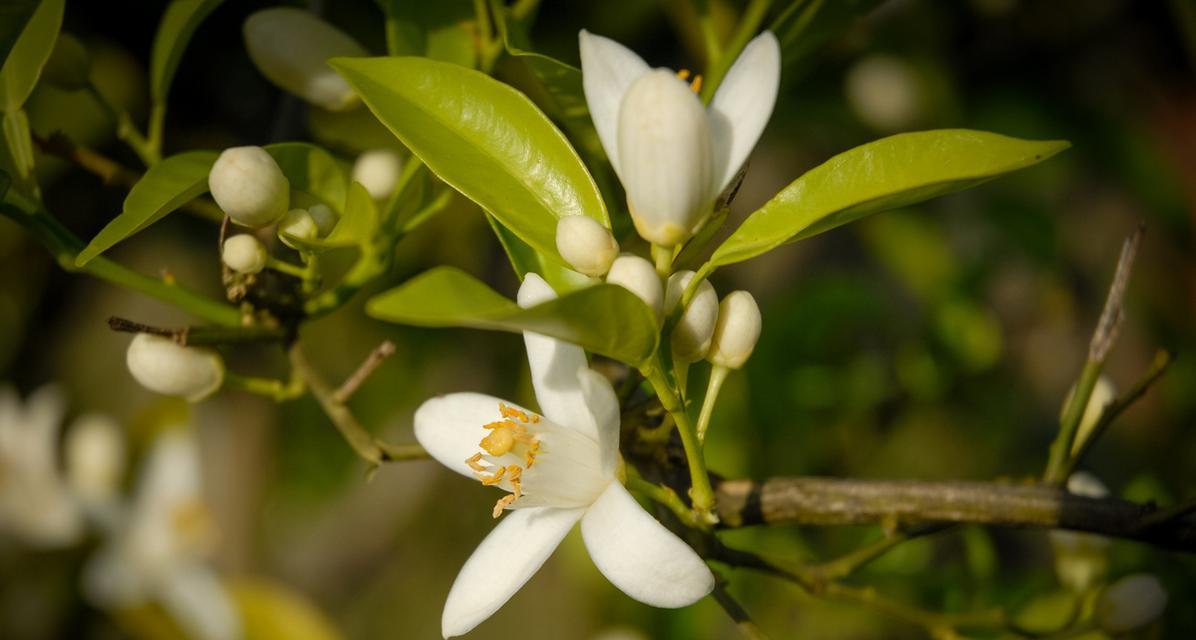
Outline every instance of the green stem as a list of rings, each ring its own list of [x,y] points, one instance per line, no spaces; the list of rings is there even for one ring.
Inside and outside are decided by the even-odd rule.
[[[1044,481],[1050,484],[1061,484],[1067,480],[1064,472],[1075,435],[1101,371],[1103,363],[1097,360],[1089,359],[1085,364],[1074,390],[1070,401],[1066,407],[1060,421],[1060,429],[1050,448],[1048,465],[1044,474]]]
[[[717,399],[723,385],[730,371],[726,366],[714,365],[712,369],[697,425],[697,434],[699,442],[703,444]]]
[[[309,274],[307,266],[298,266],[273,257],[269,257],[265,267],[297,278],[306,280]]]
[[[751,0],[744,12],[737,28],[727,46],[716,61],[708,66],[701,91],[701,96],[704,102],[709,103],[730,67],[734,62],[747,44],[756,33],[771,4],[771,0]]]
[[[164,136],[164,129],[166,110],[166,104],[163,102],[153,104],[149,117],[147,141],[148,150],[151,156],[160,159]]]
[[[225,376],[225,386],[272,398],[277,402],[282,402],[299,397],[307,390],[302,378],[296,375],[292,375],[290,381],[258,377],[242,376],[229,372]]]
[[[671,267],[674,254],[672,247],[665,247],[653,244],[651,248],[651,253],[655,263],[655,267],[657,272],[661,278],[667,278],[671,273]]]
[[[85,89],[108,114],[115,122],[117,137],[128,145],[138,156],[147,167],[155,164],[161,159],[158,150],[154,148],[138,130],[129,114],[123,109],[109,101],[98,89],[94,84],[88,83]]]
[[[720,605],[732,619],[744,637],[750,640],[768,640],[768,636],[758,627],[744,608],[727,592],[723,583],[718,580],[711,595]]]
[[[671,415],[680,435],[686,456],[691,478],[690,498],[697,515],[710,523],[717,522],[717,517],[713,512],[715,499],[695,429],[677,395],[665,374],[662,364],[658,360],[647,367],[644,374],[656,391],[662,405]]]
[[[698,21],[704,44],[707,70],[719,64],[722,53],[722,48],[713,19],[710,13],[710,1],[698,2]]]
[[[637,474],[633,472],[629,473],[625,485],[630,490],[640,493],[667,508],[686,526],[703,530],[710,530],[710,524],[702,520],[681,499],[673,489],[647,481]]]

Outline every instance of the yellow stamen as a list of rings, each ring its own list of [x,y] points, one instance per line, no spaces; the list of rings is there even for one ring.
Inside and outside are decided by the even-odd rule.
[[[504,509],[515,501],[517,499],[513,494],[505,496],[497,501],[492,513],[492,517],[496,519],[501,515]]]
[[[687,69],[681,69],[676,72],[676,76],[683,81],[688,80],[691,74],[691,72]]]
[[[505,418],[515,418],[524,423],[528,423],[530,420],[526,413],[516,408],[508,406],[500,402],[499,406],[500,414]]]
[[[483,456],[481,453],[476,453],[472,456],[464,461],[472,470],[479,472],[484,472],[488,469],[479,463]]]
[[[510,475],[509,479],[513,489],[513,494],[515,501],[522,496],[521,481],[522,469],[515,465],[511,465],[505,468]]]
[[[507,468],[503,467],[498,467],[496,472],[491,476],[479,478],[484,486],[491,486],[500,482],[503,478]]]
[[[690,84],[690,89],[695,93],[700,93],[702,85],[702,76],[699,74],[694,77]]]

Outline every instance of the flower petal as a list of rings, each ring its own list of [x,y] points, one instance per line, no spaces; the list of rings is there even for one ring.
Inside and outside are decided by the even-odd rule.
[[[465,392],[434,397],[424,402],[417,410],[414,417],[414,430],[417,441],[439,462],[450,469],[471,478],[477,478],[474,472],[464,461],[479,450],[479,442],[488,434],[482,425],[499,420],[499,402],[522,410],[523,408],[495,397],[479,393]]]
[[[446,638],[465,634],[492,615],[538,570],[586,510],[582,509],[561,509],[543,507],[516,510],[507,514],[493,531],[484,539],[464,565],[450,590],[442,616],[442,634]]]
[[[588,408],[579,378],[579,372],[588,367],[584,351],[579,346],[537,333],[523,332],[530,367],[532,383],[541,411],[546,418],[560,425],[575,429],[598,441],[600,437],[597,421]],[[528,272],[516,298],[520,306],[527,308],[555,298],[557,293],[537,274]]]
[[[728,184],[749,156],[771,115],[776,101],[780,77],[780,49],[776,37],[766,30],[750,42],[728,72],[708,108],[713,156],[712,197],[716,197]]]
[[[587,368],[578,372],[586,405],[594,417],[597,425],[598,441],[601,458],[601,469],[603,473],[609,475],[614,473],[618,463],[620,427],[621,419],[619,403],[613,387],[607,378],[598,372]]]
[[[199,640],[225,640],[242,637],[240,616],[229,594],[213,571],[204,565],[196,563],[182,566],[170,572],[162,582],[158,593],[164,607],[173,619],[190,637]]]
[[[614,482],[590,508],[582,519],[581,528],[585,544],[598,569],[617,587],[632,598],[653,606],[668,608],[682,607],[693,603],[710,593],[714,586],[714,576],[700,557],[684,542],[644,511],[621,484]]]
[[[626,91],[633,82],[649,70],[648,65],[635,53],[613,40],[582,30],[579,35],[580,50],[584,92],[592,119],[599,138],[616,173],[621,176],[618,159],[617,138],[617,127],[619,107]]]

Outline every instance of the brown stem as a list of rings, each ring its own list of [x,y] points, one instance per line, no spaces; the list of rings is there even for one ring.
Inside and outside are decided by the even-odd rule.
[[[767,640],[768,636],[756,625],[747,612],[726,590],[724,585],[720,580],[714,588],[711,595],[731,618],[744,636],[750,640]]]
[[[182,346],[204,346],[266,342],[286,342],[290,336],[284,328],[265,325],[236,327],[202,326],[185,327],[178,329],[164,328],[145,324],[117,316],[111,316],[108,320],[109,327],[112,331],[131,333],[146,333],[170,338]]]
[[[341,386],[333,395],[334,399],[339,403],[344,404],[378,367],[381,363],[395,352],[395,346],[393,342],[385,340],[372,351],[363,363],[359,367]]]
[[[1196,522],[1182,517],[1144,529],[1143,523],[1160,510],[1156,506],[1130,502],[1114,498],[1096,499],[1072,495],[1061,489],[1043,485],[1014,485],[980,482],[933,482],[858,480],[807,477],[803,478],[776,478],[760,483],[748,480],[723,481],[717,488],[718,514],[725,525],[734,527],[756,525],[845,525],[874,523],[907,525],[969,523],[1011,527],[1071,529],[1144,542],[1173,550],[1196,552]]]

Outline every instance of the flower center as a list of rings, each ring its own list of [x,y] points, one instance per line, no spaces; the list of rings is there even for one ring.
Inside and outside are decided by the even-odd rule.
[[[482,426],[491,432],[478,443],[483,452],[476,453],[464,462],[475,471],[478,478],[484,486],[499,485],[504,482],[510,486],[511,493],[497,501],[493,511],[493,518],[499,517],[504,509],[511,507],[523,494],[522,476],[525,469],[529,469],[534,465],[541,446],[538,437],[531,432],[529,426],[539,424],[541,420],[539,416],[499,403],[498,408],[502,419]],[[515,456],[521,463],[511,463],[511,456]]]
[[[696,74],[690,82],[690,90],[696,94],[700,93],[702,82],[702,74]],[[676,72],[677,77],[683,81],[690,80],[691,72],[687,69],[682,69]]]

